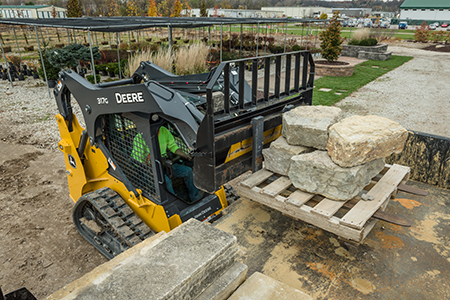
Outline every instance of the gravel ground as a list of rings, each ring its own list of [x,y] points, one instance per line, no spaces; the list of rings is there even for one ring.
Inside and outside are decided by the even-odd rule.
[[[415,58],[400,67],[384,75],[363,87],[338,103],[337,105],[346,111],[348,115],[354,114],[365,115],[370,114],[383,116],[398,122],[407,129],[449,137],[448,120],[450,105],[448,78],[450,78],[450,69],[446,66],[450,65],[450,53],[443,53],[423,50],[415,48],[421,45],[408,43],[402,46],[389,46],[388,51],[392,51],[394,55],[402,55],[411,56]]]

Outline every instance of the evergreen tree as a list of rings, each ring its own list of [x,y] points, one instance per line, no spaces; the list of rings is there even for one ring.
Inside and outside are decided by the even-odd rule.
[[[203,17],[207,17],[206,2],[206,0],[202,0],[202,1],[200,9],[200,16]]]
[[[54,67],[60,69],[66,68],[70,68],[74,70],[79,65],[79,61],[91,62],[91,53],[89,48],[80,44],[71,44],[60,49],[47,50],[46,55],[48,62]],[[101,55],[98,50],[98,47],[92,47],[93,55],[94,59],[100,59]]]
[[[67,17],[71,18],[74,17],[74,18],[78,17],[82,17],[83,13],[82,14],[82,9],[79,1],[77,0],[69,0],[67,3]]]
[[[171,15],[169,16],[172,17],[180,17],[181,15],[182,8],[182,4],[180,0],[176,0],[175,2],[173,11]]]
[[[333,16],[328,25],[327,30],[320,32],[321,48],[321,53],[323,58],[330,62],[337,60],[342,51],[341,45],[343,41],[340,35],[341,32],[340,27],[340,23],[338,20],[339,12],[333,12]]]
[[[156,4],[155,0],[149,0],[148,16],[151,17],[157,17],[158,15],[157,7]]]

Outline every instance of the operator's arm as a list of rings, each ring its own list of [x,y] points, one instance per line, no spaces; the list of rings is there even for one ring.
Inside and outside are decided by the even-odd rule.
[[[190,155],[181,150],[176,143],[174,138],[173,136],[167,128],[163,127],[161,127],[159,133],[160,144],[164,144],[163,140],[164,141],[165,141],[168,150],[176,155],[180,155],[179,156],[184,158],[190,160],[192,159]]]
[[[192,158],[191,156],[183,151],[179,148],[175,151],[174,155],[175,154],[178,155],[186,159],[191,160]]]

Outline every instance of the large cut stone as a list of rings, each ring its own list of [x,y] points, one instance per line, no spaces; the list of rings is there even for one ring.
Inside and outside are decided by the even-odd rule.
[[[258,272],[255,272],[234,292],[228,300],[313,300],[311,296],[288,285]]]
[[[283,114],[283,125],[282,134],[290,145],[300,145],[325,150],[328,140],[328,128],[332,125],[340,120],[343,116],[340,108],[336,107],[320,106],[300,106]]]
[[[372,178],[380,172],[385,167],[384,159],[382,158],[371,161],[363,165],[356,166],[351,168],[343,168],[334,163],[326,151],[313,151],[315,152],[293,156],[291,159],[292,161],[288,175],[293,185],[300,189],[311,193],[320,194],[330,199],[337,200],[349,200],[358,194],[364,187],[370,183]]]
[[[52,295],[47,299],[78,300],[98,300],[125,299],[142,300],[147,299],[158,300],[195,299],[206,289],[234,265],[238,250],[235,237],[212,226],[191,219],[165,235],[157,235],[156,239],[146,240],[114,258]]]
[[[265,167],[266,169],[279,174],[287,176],[288,172],[291,162],[291,157],[297,155],[313,151],[313,149],[301,146],[289,145],[284,137],[280,136],[278,139],[271,143],[270,148],[261,150],[264,157]]]
[[[352,116],[342,120],[329,128],[329,138],[327,146],[327,151],[333,161],[337,164],[343,167],[351,167],[363,164],[374,159],[387,157],[393,153],[401,153],[408,136],[407,130],[395,122],[386,118],[377,116],[370,115],[368,116]]]

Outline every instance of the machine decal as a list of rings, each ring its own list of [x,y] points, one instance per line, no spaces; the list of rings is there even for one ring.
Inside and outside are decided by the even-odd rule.
[[[108,158],[108,162],[113,169],[114,170],[116,170],[116,166],[115,165],[111,159],[112,158]]]
[[[118,105],[119,104],[134,103],[144,102],[143,92],[134,92],[130,93],[115,93],[115,97]]]
[[[97,99],[98,105],[108,104],[108,98],[106,97],[98,97]]]
[[[68,160],[71,167],[75,169],[77,168],[76,161],[75,159],[72,155],[68,154]]]
[[[63,85],[61,80],[59,80],[56,87],[57,91],[60,91]]]

